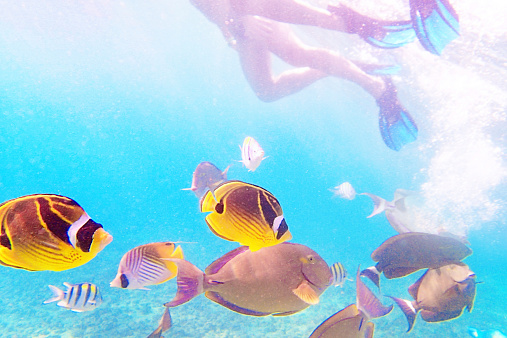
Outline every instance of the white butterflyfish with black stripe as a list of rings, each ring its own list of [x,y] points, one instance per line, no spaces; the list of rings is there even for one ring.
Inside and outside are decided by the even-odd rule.
[[[174,258],[183,259],[183,252],[180,246],[176,246],[174,242],[157,242],[143,245],[134,248],[128,251],[122,258],[120,262],[117,275],[114,280],[110,283],[110,287],[116,287],[126,289],[139,289],[150,290],[145,286],[160,284],[165,282],[175,277],[177,273],[177,267],[175,263],[168,260]]]
[[[335,287],[338,286],[342,287],[345,282],[347,279],[347,272],[345,268],[342,264],[338,262],[333,264],[330,268],[332,275],[333,278],[332,283]]]
[[[356,196],[356,192],[352,185],[348,182],[345,182],[329,190],[333,193],[333,197],[339,197],[344,199],[353,200]]]
[[[44,304],[58,301],[57,305],[71,310],[75,312],[81,312],[94,310],[97,307],[102,303],[102,298],[98,288],[96,285],[90,283],[70,284],[65,282],[64,284],[67,288],[66,292],[53,285],[49,285],[49,287],[53,293],[53,297],[45,301]]]

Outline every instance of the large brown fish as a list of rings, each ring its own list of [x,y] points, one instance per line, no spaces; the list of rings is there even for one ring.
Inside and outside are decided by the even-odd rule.
[[[373,293],[362,281],[359,274],[360,270],[358,267],[356,278],[356,304],[352,304],[330,317],[317,327],[308,338],[372,338],[374,331],[374,324],[368,319],[381,317],[386,315],[391,312],[393,305],[385,307]]]
[[[453,263],[459,263],[463,259],[471,254],[473,251],[464,244],[456,239],[432,234],[415,232],[410,232],[397,235],[390,238],[386,241],[372,253],[371,257],[377,264],[373,267],[368,268],[362,271],[361,275],[369,278],[379,287],[379,281],[380,273],[384,273],[385,277],[389,279],[402,277],[424,268],[431,268],[435,269]]]
[[[476,291],[476,286],[475,275],[465,263],[447,265],[436,269],[430,269],[415,283],[409,287],[409,292],[415,301],[411,302],[407,300],[391,297],[400,307],[408,320],[409,326],[407,333],[413,328],[417,312],[421,310],[421,317],[427,322],[438,322],[452,319],[460,316],[465,306],[470,313],[472,309]]]
[[[177,280],[178,290],[174,299],[164,306],[174,307],[184,303],[205,291],[206,297],[231,310],[242,314],[255,316],[278,315],[289,315],[295,313],[319,302],[319,297],[331,283],[332,277],[329,267],[323,259],[314,251],[303,245],[291,243],[282,243],[275,246],[266,247],[256,251],[251,251],[245,246],[240,247],[226,254],[214,262],[205,270],[205,274],[189,262],[179,259],[167,259],[176,263],[178,267],[178,275]]]

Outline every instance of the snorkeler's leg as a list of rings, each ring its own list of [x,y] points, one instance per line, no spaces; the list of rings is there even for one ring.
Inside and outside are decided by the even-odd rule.
[[[297,92],[324,77],[328,76],[327,74],[315,69],[303,67],[286,71],[277,76],[272,73],[270,51],[263,46],[243,40],[236,49],[239,55],[242,68],[246,79],[258,98],[266,102],[272,102]]]
[[[332,30],[342,31],[346,31],[346,23],[338,16],[325,9],[313,6],[298,0],[230,0],[231,6],[236,13],[240,15],[256,15],[268,18],[276,21],[294,24],[309,25]]]

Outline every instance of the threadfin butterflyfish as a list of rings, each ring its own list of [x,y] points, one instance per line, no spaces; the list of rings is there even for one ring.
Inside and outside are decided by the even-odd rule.
[[[49,285],[49,287],[53,293],[53,297],[45,301],[44,304],[58,301],[57,305],[71,310],[75,312],[81,312],[94,310],[97,307],[102,303],[102,298],[98,288],[96,285],[89,283],[71,284],[67,283],[63,283],[67,288],[66,292],[53,285]]]
[[[255,171],[263,160],[265,159],[264,155],[265,153],[263,149],[255,139],[249,136],[244,139],[243,146],[240,145],[240,147],[242,158],[241,162],[251,171]]]
[[[208,190],[214,192],[215,188],[219,185],[227,180],[227,172],[229,168],[228,166],[223,172],[210,162],[201,162],[196,168],[193,174],[192,182],[192,186],[181,190],[189,190],[193,191],[197,198],[201,199]]]
[[[204,292],[207,298],[237,313],[254,316],[261,316],[274,315],[278,316],[291,315],[319,302],[320,295],[329,287],[332,278],[329,266],[315,251],[301,244],[289,243],[282,243],[276,246],[266,247],[254,252],[243,246],[233,250],[218,259],[205,269],[204,273],[188,261],[179,259],[170,259],[178,265],[177,285],[179,289],[174,299],[164,306],[174,307],[187,302]]]
[[[180,246],[176,247],[174,243],[170,242],[157,242],[143,245],[134,248],[128,251],[122,258],[120,262],[117,275],[114,280],[110,283],[110,287],[115,287],[127,289],[140,289],[149,290],[144,286],[160,284],[165,282],[176,276],[177,272],[177,267],[175,263],[165,260],[167,258],[176,258],[183,259],[183,252]]]
[[[206,222],[213,233],[218,236],[229,241],[234,241],[249,247],[253,252],[263,247],[272,246],[291,239],[292,237],[284,218],[281,207],[277,199],[268,191],[258,186],[239,181],[228,181],[219,186],[214,193],[208,192],[201,201],[201,212],[212,212],[206,216]]]
[[[103,229],[101,224],[94,222],[77,202],[67,197],[47,194],[38,194],[21,197],[4,202],[0,206],[0,264],[11,267],[33,271],[49,270],[54,271],[61,271],[77,267],[86,263],[92,259],[107,245],[112,241],[112,237]]]

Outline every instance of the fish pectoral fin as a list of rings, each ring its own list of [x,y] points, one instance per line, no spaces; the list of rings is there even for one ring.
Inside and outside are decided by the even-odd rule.
[[[298,287],[292,291],[296,296],[306,303],[311,305],[315,305],[319,303],[319,297],[318,295],[313,288],[309,285],[308,281],[304,280]]]

